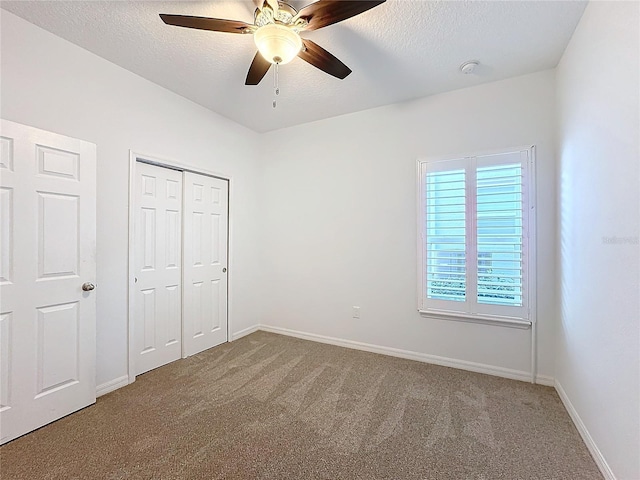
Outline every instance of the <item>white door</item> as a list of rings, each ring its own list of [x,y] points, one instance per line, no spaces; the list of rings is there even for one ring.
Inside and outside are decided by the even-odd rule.
[[[182,172],[139,162],[136,167],[135,202],[135,255],[135,307],[136,311],[134,332],[137,357],[135,361],[137,375],[181,358],[182,348],[182,206]]]
[[[228,219],[228,181],[216,178],[185,172],[184,177],[184,281],[184,318],[183,323],[184,345],[183,356],[189,356],[227,341],[227,253]]]
[[[0,280],[0,443],[6,442],[95,402],[95,320],[96,310],[95,293],[92,289],[95,282],[96,198],[96,146],[89,143],[3,120],[0,124],[1,147],[0,166],[1,247]]]

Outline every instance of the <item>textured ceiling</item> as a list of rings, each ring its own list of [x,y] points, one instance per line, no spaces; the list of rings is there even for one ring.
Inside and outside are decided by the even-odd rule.
[[[299,59],[280,67],[280,94],[277,108],[273,109],[273,75],[270,71],[258,87],[244,86],[244,79],[255,52],[253,36],[201,31],[164,25],[158,13],[208,16],[253,22],[252,2],[211,0],[204,2],[171,1],[2,1],[3,8],[110,61],[258,132],[267,131],[546,69],[557,64],[587,3],[580,1],[426,1],[390,0],[374,9],[340,23],[302,35],[321,45],[348,65],[354,72],[344,80],[335,79]],[[473,59],[482,62],[474,75],[462,75],[459,70],[461,63]],[[293,7],[300,8],[311,2],[291,1]]]

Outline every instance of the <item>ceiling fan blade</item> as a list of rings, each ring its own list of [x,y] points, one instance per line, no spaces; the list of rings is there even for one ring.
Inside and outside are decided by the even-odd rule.
[[[202,17],[180,15],[160,14],[161,18],[165,24],[189,28],[204,30],[232,33],[252,33],[253,26],[244,22],[231,20]]]
[[[340,79],[346,78],[352,71],[342,62],[330,53],[312,41],[307,39],[302,39],[304,47],[299,53],[298,56],[305,61],[325,72]]]
[[[315,30],[332,24],[337,23],[362,13],[385,2],[385,0],[375,0],[371,1],[365,0],[320,0],[301,9],[296,17],[305,19],[308,23],[304,30]]]
[[[271,66],[271,63],[264,59],[260,52],[256,52],[256,54],[253,60],[249,70],[246,78],[245,85],[258,85],[264,77]]]
[[[253,2],[255,6],[258,10],[262,10],[264,2],[264,0],[253,0]]]

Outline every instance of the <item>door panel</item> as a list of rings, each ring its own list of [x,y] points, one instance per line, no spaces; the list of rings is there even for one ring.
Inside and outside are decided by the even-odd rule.
[[[11,408],[11,388],[12,384],[11,379],[11,358],[12,338],[11,334],[12,322],[12,313],[0,314],[0,413],[7,409]]]
[[[78,382],[79,365],[78,361],[77,334],[79,326],[79,313],[78,302],[63,304],[38,308],[37,342],[38,374],[38,386],[36,392],[36,397],[40,397],[67,385]]]
[[[95,292],[82,290],[82,283],[95,281],[96,147],[89,143],[3,120],[0,125],[0,189],[1,233],[0,278],[0,443],[3,443],[95,402]]]
[[[180,358],[182,353],[181,337],[182,323],[182,172],[140,162],[136,165],[136,197],[135,240],[136,284],[135,317],[136,373],[140,374]]]
[[[0,187],[0,245],[0,285],[12,283],[13,273],[13,188],[4,187]],[[3,179],[7,174],[0,173]]]
[[[228,181],[216,178],[184,172],[184,209],[185,213],[184,232],[185,245],[192,246],[184,249],[184,356],[191,355],[227,341],[227,275],[228,197]]]
[[[68,195],[46,192],[37,192],[38,200],[38,264],[39,280],[59,277],[78,276],[80,233],[78,219],[80,199],[78,195]]]

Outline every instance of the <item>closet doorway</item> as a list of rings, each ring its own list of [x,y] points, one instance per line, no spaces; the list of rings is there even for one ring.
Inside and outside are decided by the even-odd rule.
[[[185,358],[228,341],[228,289],[229,179],[202,171],[194,171],[183,166],[158,161],[131,153],[129,268],[130,272],[129,339],[129,372],[130,382],[138,375],[181,358]]]

